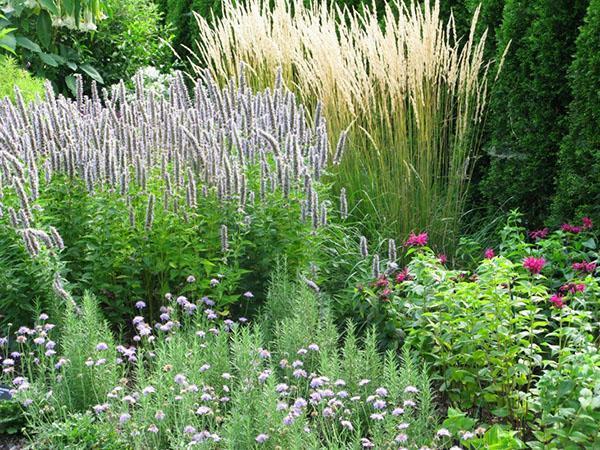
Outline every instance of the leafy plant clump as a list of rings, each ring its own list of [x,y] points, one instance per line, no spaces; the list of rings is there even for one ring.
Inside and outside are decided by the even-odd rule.
[[[152,317],[156,317],[164,294],[174,288],[185,289],[180,280],[190,275],[206,281],[195,285],[198,290],[218,289],[217,309],[224,311],[236,303],[262,297],[275,260],[285,253],[291,275],[319,259],[319,244],[324,238],[332,208],[327,188],[320,180],[328,167],[327,136],[323,117],[310,122],[292,94],[279,81],[275,89],[254,94],[245,83],[244,76],[221,89],[207,76],[196,82],[191,95],[181,74],[171,79],[166,97],[145,89],[141,72],[136,78],[136,92],[129,94],[123,82],[102,100],[94,88],[91,97],[83,96],[81,83],[77,100],[55,98],[49,86],[45,101],[26,108],[23,104],[0,103],[2,176],[7,180],[4,203],[7,213],[2,220],[21,235],[25,247],[34,258],[47,247],[57,250],[66,264],[64,276],[73,282],[76,296],[89,288],[101,299],[110,320],[116,325],[140,299],[148,304]]]
[[[88,295],[81,307],[70,306],[65,320],[67,324],[59,341],[53,341],[54,328],[44,313],[33,328],[22,328],[2,342],[4,377],[14,388],[13,393],[22,404],[30,429],[42,449],[54,445],[90,445],[92,439],[101,439],[106,448],[181,448],[191,445],[201,445],[211,448],[250,448],[284,446],[288,448],[330,446],[344,448],[417,444],[433,441],[444,447],[454,441],[447,431],[435,436],[436,415],[430,383],[424,367],[406,350],[401,362],[391,351],[384,358],[377,352],[375,334],[371,334],[361,344],[350,325],[346,331],[343,345],[339,346],[337,331],[321,298],[307,288],[276,277],[263,313],[265,318],[277,314],[271,308],[271,301],[300,305],[303,309],[289,310],[286,317],[249,326],[243,318],[238,321],[219,320],[206,299],[169,295],[158,323],[150,324],[141,314],[133,319],[135,334],[132,344],[116,345],[103,327],[96,302]],[[286,296],[278,290],[286,285],[290,296]],[[69,343],[86,342],[78,347]],[[271,338],[263,337],[267,329]]]
[[[27,103],[35,99],[36,95],[43,96],[44,90],[43,80],[33,77],[26,71],[18,67],[16,60],[7,56],[0,56],[0,71],[3,75],[0,79],[0,99],[8,97],[15,102],[15,86],[19,89],[24,101]]]

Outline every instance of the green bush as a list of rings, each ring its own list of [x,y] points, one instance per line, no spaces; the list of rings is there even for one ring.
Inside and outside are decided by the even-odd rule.
[[[33,259],[24,248],[22,239],[13,228],[4,223],[0,219],[0,309],[3,313],[0,317],[0,323],[4,325],[8,323],[19,324],[30,324],[37,311],[53,312],[60,309],[60,302],[53,290],[53,283],[55,275],[60,266],[59,258],[49,253],[45,253]]]
[[[66,450],[126,450],[134,448],[124,442],[115,428],[101,422],[88,412],[84,414],[71,414],[62,421],[58,421],[45,424],[44,427],[36,430],[37,434],[33,438],[32,444],[34,448],[42,450],[52,450],[60,448]]]
[[[598,87],[600,83],[600,57],[598,50],[600,43],[600,1],[592,0],[589,5],[586,17],[576,44],[577,48],[574,60],[569,71],[570,84],[573,100],[569,108],[568,125],[568,133],[562,142],[558,165],[560,169],[557,175],[558,188],[553,207],[554,216],[557,221],[578,214],[587,214],[600,221],[600,148],[600,99],[598,95]]]
[[[355,300],[358,310],[357,320],[377,324],[383,339],[390,339],[388,329],[397,330],[405,342],[431,363],[441,390],[452,404],[489,412],[499,417],[510,417],[523,424],[533,419],[532,388],[545,367],[554,366],[564,353],[580,347],[582,343],[598,335],[600,279],[595,273],[598,256],[596,239],[589,229],[569,225],[550,234],[548,230],[538,230],[528,234],[519,224],[518,217],[513,214],[501,233],[502,238],[497,257],[490,251],[473,272],[450,270],[428,248],[412,247],[406,252],[413,257],[405,269],[388,271],[372,281],[361,281]],[[529,265],[535,262],[540,263],[538,268]]]
[[[578,27],[583,18],[588,0],[538,0],[531,2],[508,0],[505,5],[502,24],[498,36],[498,59],[510,44],[501,74],[493,89],[489,117],[490,139],[486,146],[490,161],[490,167],[481,185],[485,200],[491,211],[501,207],[509,209],[518,207],[532,224],[540,225],[548,215],[552,196],[555,189],[553,180],[558,173],[557,159],[560,143],[567,129],[564,116],[571,97],[566,75],[574,50]]]
[[[585,449],[598,448],[600,444],[600,435],[598,431],[600,427],[600,354],[597,347],[592,344],[582,349],[564,357],[559,363],[556,368],[546,371],[537,383],[538,405],[540,416],[538,421],[539,429],[535,434],[538,441],[532,448],[537,449],[553,448],[576,449]]]
[[[73,36],[75,50],[85,56],[85,60],[97,69],[107,86],[117,83],[122,79],[129,81],[140,68],[152,65],[162,71],[169,70],[173,56],[169,44],[172,38],[170,28],[162,24],[162,15],[157,6],[150,0],[109,0],[106,5],[107,11],[107,17],[98,24],[98,30],[92,34],[77,34]]]
[[[115,346],[92,298],[85,298],[81,312],[69,308],[65,319],[66,327],[55,354],[48,354],[39,339],[49,340],[52,331],[43,323],[23,333],[30,337],[21,346],[24,358],[19,367],[23,377],[4,371],[5,380],[16,386],[15,397],[26,405],[28,423],[36,448],[93,448],[94,439],[105,448],[181,448],[200,443],[208,446],[219,441],[218,448],[257,448],[262,438],[267,448],[359,448],[366,440],[387,449],[397,439],[415,446],[432,442],[437,418],[429,378],[425,367],[406,349],[401,360],[393,351],[383,356],[378,352],[374,333],[369,333],[364,341],[356,337],[352,325],[347,328],[342,344],[319,295],[304,286],[287,281],[282,272],[274,278],[264,313],[274,321],[262,323],[275,332],[267,340],[260,325],[247,326],[240,322],[215,320],[211,310],[196,297],[169,297],[159,323],[152,327],[141,315],[135,319],[136,346]],[[77,415],[83,403],[69,399],[68,393],[81,400],[85,392],[88,411]],[[278,317],[282,301],[294,306],[285,317]],[[116,373],[108,369],[116,364],[128,378],[117,382]],[[114,361],[115,351],[119,352],[120,360]],[[99,339],[106,345],[99,350]]]
[[[25,102],[27,103],[35,99],[36,95],[43,97],[44,89],[44,85],[43,80],[33,77],[26,71],[18,67],[16,60],[10,57],[0,55],[0,72],[2,75],[0,78],[0,99],[7,96],[14,101],[14,88],[18,87]]]

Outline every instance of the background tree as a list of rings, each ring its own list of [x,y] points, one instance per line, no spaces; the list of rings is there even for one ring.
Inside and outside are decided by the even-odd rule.
[[[504,8],[502,25],[499,31],[497,54],[501,55],[510,41],[510,46],[501,75],[494,89],[489,116],[490,140],[485,147],[490,159],[490,167],[481,185],[483,195],[491,212],[499,207],[520,208],[532,224],[542,222],[548,215],[553,194],[559,148],[567,127],[564,117],[571,98],[571,93],[567,81],[567,70],[573,55],[578,26],[582,22],[588,0],[539,0],[528,2],[517,0],[507,0]]]
[[[574,97],[569,109],[569,132],[562,142],[558,164],[559,170],[557,178],[557,195],[554,202],[553,209],[555,219],[567,219],[576,214],[588,214],[600,221],[600,53],[600,0],[591,0],[586,17],[576,44],[576,56],[569,70],[570,86]]]

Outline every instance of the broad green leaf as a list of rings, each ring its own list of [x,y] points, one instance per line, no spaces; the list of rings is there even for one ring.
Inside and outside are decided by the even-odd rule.
[[[53,67],[58,67],[59,65],[52,55],[46,53],[40,52],[39,55],[40,59],[46,64]]]
[[[51,18],[48,12],[43,10],[38,17],[36,29],[37,35],[41,42],[44,47],[49,47],[52,41],[52,27]]]
[[[96,70],[96,69],[89,64],[85,63],[87,64],[84,64],[80,65],[81,70],[88,74],[91,78],[100,83],[103,83],[103,80],[101,76]]]
[[[16,38],[16,42],[19,46],[38,53],[42,51],[39,45],[38,44],[23,36],[17,36]]]
[[[52,0],[39,0],[40,3],[43,8],[53,15],[58,15],[59,13],[58,9],[54,1]]]

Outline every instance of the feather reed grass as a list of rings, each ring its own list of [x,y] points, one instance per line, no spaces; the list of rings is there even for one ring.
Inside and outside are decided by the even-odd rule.
[[[477,10],[472,20],[469,37],[457,38],[453,17],[445,25],[440,16],[439,1],[407,5],[400,0],[389,1],[382,15],[374,7],[358,12],[328,6],[327,2],[316,2],[306,7],[301,0],[249,0],[244,3],[224,0],[222,18],[211,23],[197,15],[199,38],[190,59],[194,68],[208,67],[221,82],[239,75],[240,67],[247,67],[248,84],[256,88],[266,88],[276,73],[297,95],[314,116],[324,115],[332,136],[347,139],[347,150],[333,170],[338,188],[344,187],[357,219],[401,239],[412,230],[427,229],[436,245],[448,247],[455,240],[478,147],[488,92],[488,73],[491,66],[483,57],[486,33],[476,39]]]

